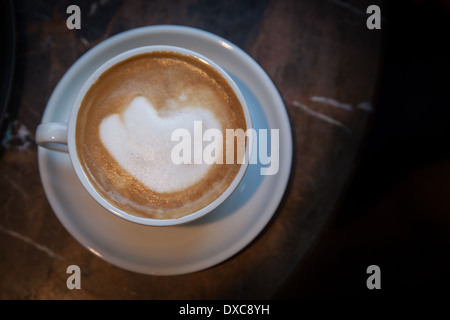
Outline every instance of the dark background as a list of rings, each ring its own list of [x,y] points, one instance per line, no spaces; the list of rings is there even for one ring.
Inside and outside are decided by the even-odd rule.
[[[382,15],[387,20],[382,29],[384,36],[384,57],[379,98],[357,169],[338,211],[334,218],[286,286],[280,293],[280,297],[287,298],[307,297],[316,298],[363,298],[386,297],[390,298],[447,296],[450,283],[450,48],[450,1],[385,1],[382,7]],[[367,275],[366,270],[369,265],[378,265],[381,270],[381,290],[368,290],[366,286]]]

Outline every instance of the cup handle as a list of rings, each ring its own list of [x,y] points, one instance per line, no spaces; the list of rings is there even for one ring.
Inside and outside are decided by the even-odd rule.
[[[52,150],[63,152],[68,152],[67,139],[67,122],[50,122],[48,123],[43,123],[39,124],[36,130],[36,143],[40,146]]]

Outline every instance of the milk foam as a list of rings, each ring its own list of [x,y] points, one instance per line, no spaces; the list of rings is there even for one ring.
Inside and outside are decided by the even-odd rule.
[[[191,133],[191,137],[194,138],[194,121],[202,121],[204,131],[211,128],[222,129],[221,124],[210,110],[196,106],[180,108],[176,108],[171,100],[170,111],[161,115],[145,97],[136,97],[122,113],[117,113],[109,116],[100,123],[100,138],[104,146],[121,167],[147,187],[152,190],[159,193],[166,193],[178,191],[193,185],[201,180],[212,166],[207,164],[174,164],[171,160],[171,152],[174,144],[171,140],[171,135],[174,130],[181,128],[186,129]]]

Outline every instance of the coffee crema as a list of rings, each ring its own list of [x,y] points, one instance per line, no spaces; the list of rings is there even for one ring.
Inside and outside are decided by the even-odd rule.
[[[201,121],[204,129],[214,128],[222,131],[224,138],[226,129],[246,129],[246,122],[240,101],[224,77],[210,65],[192,56],[167,51],[160,51],[134,56],[113,66],[101,75],[85,95],[78,113],[76,127],[76,145],[78,157],[86,174],[98,193],[117,208],[137,216],[160,219],[172,219],[181,217],[199,210],[217,199],[233,181],[241,166],[237,161],[233,164],[174,164],[170,157],[172,149],[178,143],[171,140],[171,131],[184,127],[192,133],[195,121]],[[216,141],[221,147],[224,155],[226,146],[225,141]]]

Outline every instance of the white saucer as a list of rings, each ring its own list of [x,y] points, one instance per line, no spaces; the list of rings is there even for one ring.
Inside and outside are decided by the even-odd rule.
[[[235,192],[224,204],[206,216],[189,224],[173,227],[149,227],[128,222],[109,213],[93,200],[83,188],[72,167],[68,154],[38,148],[39,169],[44,189],[51,206],[58,218],[71,235],[92,252],[112,264],[131,271],[147,274],[164,275],[183,274],[202,270],[220,263],[234,255],[250,243],[264,228],[276,210],[283,195],[290,175],[292,156],[292,138],[289,120],[282,99],[269,77],[253,59],[235,45],[213,34],[193,28],[178,26],[151,26],[131,30],[109,38],[87,52],[69,69],[56,87],[46,106],[42,122],[67,121],[72,102],[86,78],[106,60],[128,49],[146,45],[175,45],[196,51],[212,59],[230,73],[240,88],[249,106],[255,129],[279,129],[280,143],[280,160],[278,174],[271,176],[259,175],[261,164],[250,164],[245,176]]]

